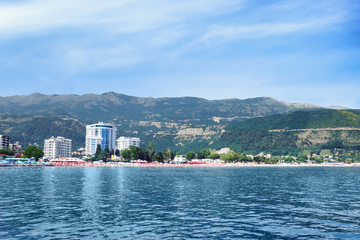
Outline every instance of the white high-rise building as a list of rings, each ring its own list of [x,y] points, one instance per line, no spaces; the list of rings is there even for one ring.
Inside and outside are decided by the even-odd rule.
[[[107,148],[111,151],[115,150],[116,144],[116,134],[117,128],[110,124],[99,122],[99,123],[86,126],[86,142],[85,151],[86,155],[92,155],[96,153],[97,146],[100,145],[102,150],[104,150]]]
[[[64,137],[60,137],[54,138],[56,137],[51,137],[50,139],[46,139],[44,142],[44,157],[49,159],[53,159],[63,157],[71,157],[71,148],[72,140],[70,139],[65,139]]]
[[[131,146],[141,147],[140,146],[140,140],[139,138],[135,138],[120,136],[117,140],[117,149],[120,151],[126,149],[127,149]]]

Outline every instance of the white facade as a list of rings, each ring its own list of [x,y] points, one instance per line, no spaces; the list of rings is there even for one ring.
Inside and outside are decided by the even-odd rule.
[[[99,122],[99,123],[86,126],[86,139],[85,154],[88,155],[92,155],[96,153],[97,146],[100,145],[102,150],[104,150],[107,148],[111,151],[115,150],[116,144],[116,136],[117,128],[110,124]]]
[[[126,149],[127,149],[131,146],[141,147],[140,146],[140,142],[141,142],[139,138],[135,138],[120,136],[117,140],[117,149],[120,151]]]
[[[173,161],[175,163],[183,163],[187,162],[186,157],[183,155],[179,155],[175,156],[175,157]]]
[[[50,139],[46,139],[44,142],[44,157],[48,159],[53,159],[63,157],[71,157],[71,148],[72,140],[70,139],[66,139],[62,137],[56,137],[58,138],[51,137]]]

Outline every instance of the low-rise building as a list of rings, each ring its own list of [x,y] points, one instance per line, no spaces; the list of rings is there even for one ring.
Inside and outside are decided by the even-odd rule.
[[[185,156],[183,155],[179,155],[175,156],[175,157],[173,161],[175,163],[186,163],[187,161]]]
[[[19,142],[15,142],[17,143],[9,144],[9,148],[14,151],[14,154],[17,155],[22,155],[22,149],[23,151],[21,144],[20,146]]]
[[[60,157],[70,158],[71,156],[71,146],[72,140],[70,139],[66,139],[62,137],[51,137],[50,139],[46,139],[44,142],[44,158],[51,159],[62,158]]]

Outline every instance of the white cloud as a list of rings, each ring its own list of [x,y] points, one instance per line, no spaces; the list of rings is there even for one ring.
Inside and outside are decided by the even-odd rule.
[[[247,25],[227,26],[223,26],[219,25],[210,27],[208,31],[201,37],[200,42],[206,42],[210,40],[218,38],[227,39],[241,39],[262,38],[264,37],[280,35],[298,32],[313,31],[318,30],[325,31],[324,27],[327,27],[342,21],[342,17],[340,16],[334,16],[318,19],[314,19],[310,21],[298,22],[289,22],[271,23],[251,24]]]
[[[105,85],[125,93],[136,95],[168,96],[174,94],[199,96],[212,99],[225,98],[243,98],[259,96],[271,96],[283,101],[304,101],[324,105],[339,104],[355,107],[359,100],[355,91],[358,84],[350,85],[358,79],[358,71],[350,69],[351,65],[358,64],[356,46],[351,49],[338,38],[337,43],[327,42],[322,49],[322,41],[327,41],[328,32],[339,29],[346,33],[346,28],[354,27],[356,21],[345,22],[355,15],[349,0],[310,0],[272,1],[271,5],[267,1],[235,0],[108,0],[104,1],[92,0],[24,0],[13,3],[0,3],[0,42],[1,82],[7,82],[11,79],[26,79],[35,86],[50,85],[57,81],[66,81],[65,87],[72,86],[78,81],[78,86],[72,87],[74,91],[106,91],[98,88],[98,78],[109,83]],[[283,48],[279,43],[287,42],[295,34],[309,34],[309,38],[304,38]],[[253,39],[266,39],[258,50],[257,43],[252,45]],[[34,84],[39,78],[52,80],[39,84]],[[357,36],[340,35],[355,42]],[[224,44],[223,40],[237,40],[242,39],[241,45],[235,41]],[[142,84],[124,83],[125,78]],[[346,87],[341,88],[341,84],[333,84],[341,80]],[[331,32],[336,38],[340,32]],[[87,81],[93,77],[93,85]],[[60,84],[52,87],[56,91]],[[311,43],[313,37],[318,40]],[[330,86],[321,86],[325,82]],[[280,38],[273,39],[272,35]]]
[[[186,20],[190,17],[205,15],[217,15],[224,11],[228,11],[239,5],[236,0],[184,0],[186,1],[164,0],[109,0],[100,2],[96,0],[33,0],[9,4],[0,4],[0,34],[3,35],[23,33],[46,30],[62,27],[97,26],[102,29],[106,29],[120,33],[129,33],[142,31],[146,31],[172,23]]]
[[[175,43],[190,34],[189,25],[193,24],[192,20],[197,20],[220,15],[241,7],[242,0],[184,0],[180,1],[174,0],[107,0],[102,2],[95,0],[30,0],[14,3],[0,3],[0,39],[16,38],[21,39],[24,35],[56,33],[65,29],[64,34],[57,39],[52,41],[50,45],[43,46],[44,51],[48,51],[47,61],[59,66],[67,71],[74,72],[102,69],[121,68],[144,62],[151,58],[161,57],[167,54],[160,47]],[[47,39],[46,35],[40,39]]]

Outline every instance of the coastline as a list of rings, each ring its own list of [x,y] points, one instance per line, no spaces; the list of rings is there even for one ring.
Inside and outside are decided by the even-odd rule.
[[[88,167],[159,167],[178,168],[176,167],[185,168],[203,168],[212,167],[217,168],[237,167],[241,168],[246,167],[360,167],[360,164],[353,163],[351,164],[333,164],[329,163],[321,164],[265,164],[243,163],[236,163],[214,164],[160,164],[162,163],[155,164],[149,163],[151,164],[128,163],[112,164],[107,163],[105,164],[95,164]],[[85,165],[85,167],[89,165]]]
[[[138,163],[110,162],[105,163],[95,163],[73,164],[40,164],[42,165],[34,164],[28,164],[0,165],[0,167],[123,167],[156,168],[210,168],[234,168],[254,167],[258,168],[267,167],[285,168],[290,167],[290,168],[297,167],[360,167],[360,163],[353,163],[349,164],[341,163],[333,163],[311,164],[290,164],[286,163],[278,164],[268,164],[246,163],[235,163],[213,164],[180,164],[158,163]]]

